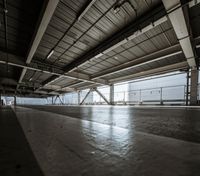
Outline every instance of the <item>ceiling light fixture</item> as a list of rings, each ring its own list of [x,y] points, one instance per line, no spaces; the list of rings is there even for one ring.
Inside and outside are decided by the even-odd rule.
[[[115,14],[117,14],[120,10],[120,8],[118,7],[114,7],[113,9]]]
[[[50,50],[52,51],[48,54],[47,59],[51,57],[54,52],[54,50]]]
[[[103,53],[100,53],[96,55],[95,58],[99,58],[99,57],[103,56]]]

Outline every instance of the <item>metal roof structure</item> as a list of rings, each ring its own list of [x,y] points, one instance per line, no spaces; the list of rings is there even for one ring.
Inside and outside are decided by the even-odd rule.
[[[164,0],[74,0],[29,0],[25,1],[19,0],[0,0],[0,89],[2,93],[9,94],[16,94],[34,96],[48,96],[100,86],[113,84],[119,82],[172,71],[197,68],[199,64],[200,30],[200,3],[196,0],[189,1],[179,0],[170,1]]]

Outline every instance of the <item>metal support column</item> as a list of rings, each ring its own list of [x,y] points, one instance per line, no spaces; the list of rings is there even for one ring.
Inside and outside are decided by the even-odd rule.
[[[110,86],[110,104],[113,105],[114,105],[114,85],[112,83]]]
[[[139,98],[139,104],[142,104],[142,91],[141,93],[142,90],[140,88],[139,93],[140,97]]]
[[[53,104],[56,104],[56,101],[58,97],[57,95],[56,97]]]
[[[161,86],[160,91],[160,104],[163,105],[162,95],[163,93],[162,94],[163,90],[162,91],[163,88]]]
[[[54,104],[53,99],[53,95],[52,98],[52,106]]]
[[[16,96],[14,96],[14,106],[16,106],[17,105],[16,100]]]
[[[0,106],[2,106],[1,94],[0,92]]]
[[[189,70],[187,70],[187,79],[186,77],[187,81],[186,85],[187,84],[186,86],[186,90],[185,94],[186,98],[185,97],[186,101],[186,106],[188,106],[189,100],[189,78],[190,80]]]
[[[100,96],[101,97],[102,97],[107,104],[110,105],[110,103],[102,93],[96,88],[94,89]]]
[[[80,91],[78,91],[78,105],[80,105]]]
[[[82,105],[92,90],[91,88],[87,93],[83,100],[81,101],[80,105]]]
[[[192,69],[191,72],[191,77],[190,92],[190,105],[197,105],[197,98],[198,92],[197,94],[198,88],[198,70],[196,69]]]
[[[59,99],[62,105],[64,104],[59,95],[56,96],[59,98]]]

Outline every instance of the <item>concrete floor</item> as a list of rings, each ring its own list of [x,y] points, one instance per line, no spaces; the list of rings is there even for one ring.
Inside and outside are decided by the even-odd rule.
[[[25,142],[27,139],[36,158],[45,176],[77,176],[106,176],[108,175],[121,176],[200,176],[200,109],[174,108],[146,108],[101,106],[95,107],[88,107],[46,106],[35,106],[27,107],[17,107],[13,109],[15,113],[12,113],[13,118],[16,119],[15,114],[24,132],[26,139],[21,136]],[[2,113],[2,109],[0,118],[6,120],[8,115]],[[17,122],[12,128],[16,127],[20,128]],[[15,133],[11,133],[13,137],[17,137]],[[20,144],[15,140],[16,147]],[[33,158],[31,151],[27,156],[29,155]],[[2,170],[0,165],[0,176]],[[10,175],[4,172],[5,176]],[[2,136],[6,136],[6,132]],[[28,146],[27,142],[24,146]],[[5,146],[4,150],[8,150]]]
[[[12,111],[11,107],[2,107],[4,108],[0,108],[0,176],[41,176],[43,175],[41,170],[31,149],[27,141],[14,112]]]

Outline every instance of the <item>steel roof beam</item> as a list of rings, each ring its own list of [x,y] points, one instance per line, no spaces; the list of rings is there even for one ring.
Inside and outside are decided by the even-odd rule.
[[[55,91],[60,91],[69,92],[76,91],[76,89],[67,87],[60,86],[54,85],[47,85],[43,87],[45,89],[49,89]]]
[[[11,65],[21,67],[25,67],[28,69],[32,70],[39,71],[51,74],[55,74],[53,75],[54,77],[52,78],[51,76],[47,81],[46,86],[53,86],[48,84],[55,82],[53,81],[56,81],[56,79],[60,79],[62,77],[57,77],[58,75],[61,76],[66,76],[59,73],[57,73],[45,71],[40,69],[28,66],[21,64],[17,64],[23,62],[17,62],[17,60],[16,59],[16,63],[10,62],[7,63],[6,60],[4,61],[0,61],[0,63],[3,63]],[[169,58],[171,55],[178,54],[182,53],[179,51],[180,47],[179,45],[175,45],[167,49],[164,49],[160,51],[153,53],[147,56],[147,58],[151,58],[154,56],[159,56],[162,54],[166,54],[160,57],[162,58],[160,59],[164,59],[168,56]],[[91,79],[88,75],[77,73],[70,73],[69,77],[71,78],[75,78],[73,79],[78,80],[78,76],[80,77],[81,75],[82,79]],[[58,87],[56,91],[61,91],[67,89],[66,91],[70,90],[68,88],[73,86],[74,85],[79,85],[80,83],[73,83],[75,84],[70,84],[70,86]],[[92,85],[84,86],[83,87],[94,87],[102,85],[104,85],[94,81],[91,81]],[[128,65],[128,68],[133,67],[129,64],[133,64],[132,61],[130,63],[126,63],[122,65],[121,69],[125,69]],[[140,65],[140,63],[139,62],[137,66],[137,64],[133,65],[135,67]],[[106,70],[112,73],[115,70]],[[141,57],[138,61],[140,61],[145,58]],[[170,52],[173,52],[169,55],[166,55]],[[112,83],[110,81],[106,83],[108,84]],[[116,70],[119,70],[119,67],[117,67]],[[156,58],[156,62],[157,60],[159,58]],[[82,89],[82,86],[80,86],[81,88]],[[39,89],[35,90],[38,91]],[[155,61],[155,59],[152,60]],[[68,77],[67,74],[66,77]],[[104,83],[106,82],[101,82]],[[82,83],[84,82],[80,82]],[[101,74],[102,76],[102,73]]]
[[[199,4],[200,2],[200,0],[193,0],[189,2],[189,6],[190,8],[194,6]]]
[[[36,71],[45,73],[53,75],[53,77],[51,77],[44,82],[42,86],[48,85],[49,84],[61,78],[62,77],[73,79],[79,81],[94,83],[97,83],[103,85],[108,85],[108,81],[104,80],[105,79],[91,80],[90,75],[85,74],[76,72],[69,73],[67,74],[62,71],[64,70],[56,70],[52,71],[46,68],[42,69],[37,67],[37,65],[32,64],[27,64],[21,61],[19,58],[15,57],[11,57],[7,63],[7,60],[2,58],[0,61],[0,63],[22,68],[28,70]],[[22,83],[18,83],[19,85]]]
[[[197,66],[195,55],[191,41],[191,35],[189,32],[188,25],[189,27],[189,18],[185,18],[187,17],[187,7],[182,5],[180,0],[162,0],[163,3],[167,12],[169,18],[173,27],[182,49],[185,56],[187,60],[188,64],[191,68],[196,68]]]
[[[77,19],[78,21],[81,20],[81,19],[87,12],[90,8],[96,1],[97,0],[90,0],[89,3],[89,5],[88,3],[82,12],[81,12]]]
[[[174,71],[176,71],[182,69],[188,68],[188,66],[187,61],[182,61],[184,62],[176,63],[177,64],[172,64],[165,66],[153,69],[148,70],[134,74],[117,78],[109,80],[109,83],[112,84],[118,83],[123,81],[127,81],[135,79],[143,78],[147,76],[148,74],[148,76],[152,76],[160,74],[168,73]],[[100,86],[102,85],[94,84],[90,84],[92,85],[82,86],[79,88],[76,89],[78,90],[83,90],[89,88],[95,88]]]
[[[89,83],[96,84],[105,85],[109,85],[109,81],[106,80],[106,83],[104,79],[96,79],[96,82],[91,82]],[[63,86],[66,87],[70,87],[68,88],[80,85],[86,83],[82,81],[73,81],[75,82],[71,82],[70,84]],[[103,83],[100,83],[101,82]]]
[[[54,53],[55,49],[64,38],[75,24],[81,20],[81,19],[87,12],[96,1],[97,0],[87,0],[85,4],[78,13],[76,17],[67,29],[62,36],[56,43],[54,46],[49,52],[45,58],[46,59],[50,58],[53,53]],[[64,53],[60,55],[54,62],[54,63],[57,62]],[[65,53],[67,49],[68,50],[67,48],[65,51]]]
[[[75,83],[72,84],[66,86],[68,87],[72,87],[77,86],[85,83],[83,82],[79,82]]]
[[[93,80],[89,77],[91,76],[86,74],[75,72],[67,73],[57,74],[59,73],[54,74],[53,72],[50,72],[48,73],[52,74],[54,75],[43,82],[41,87],[39,89],[56,81],[63,77],[69,78],[72,79],[79,81],[81,81],[81,83],[86,82],[92,83],[95,84],[105,85],[109,85],[109,82],[108,81],[103,79]],[[65,86],[64,88],[65,88],[69,86]],[[44,72],[47,73],[49,72]],[[70,86],[71,88],[71,85]]]
[[[157,51],[147,55],[141,57],[125,63],[108,69],[101,72],[97,74],[91,76],[91,79],[94,80],[99,79],[106,76],[120,72],[130,69],[134,68],[147,64],[165,59],[172,56],[181,54],[182,52],[181,48],[179,44],[177,44],[170,47]],[[77,83],[73,83],[68,86],[70,87],[75,86],[83,83],[84,82],[79,82]]]
[[[170,47],[154,52],[136,59],[130,61],[120,65],[113,67],[115,68],[110,68],[99,73],[91,76],[92,80],[94,80],[101,77],[107,76],[111,74],[117,73],[123,71],[138,67],[139,66],[145,65],[150,63],[162,60],[172,56],[177,55],[182,53],[182,51],[179,44],[177,44]]]
[[[29,50],[27,55],[26,64],[30,64],[33,57],[45,32],[48,25],[58,4],[59,2],[59,0],[48,0],[47,5],[46,3],[45,9],[42,15],[42,18],[39,19],[40,21],[38,26],[34,34],[34,38],[32,40],[31,46]],[[21,83],[26,73],[27,69],[28,68],[24,68],[22,72],[18,82]],[[18,88],[20,86],[17,86],[17,90]]]
[[[115,46],[117,47],[128,41],[130,38],[130,40],[137,36],[138,36],[139,33],[143,33],[147,31],[160,23],[161,23],[167,20],[165,16],[166,12],[162,3],[155,7],[152,11],[152,9],[147,12],[144,14],[142,16],[125,27],[120,31],[116,33],[106,40],[93,49],[88,52],[68,65],[64,68],[64,71],[68,72],[73,70],[85,62],[93,58],[95,59],[95,58],[99,57],[107,50]],[[163,18],[163,20],[159,21],[159,20]],[[154,22],[158,22],[156,23],[154,25]]]
[[[80,80],[84,82],[98,83],[104,85],[108,85],[108,81],[107,81],[103,79],[99,79],[95,81],[90,79],[90,76],[86,74],[76,72],[73,72],[65,74],[70,77],[70,76],[74,78],[82,78],[78,80]]]
[[[125,42],[129,40],[131,40],[141,34],[166,21],[167,20],[166,15],[165,17],[166,12],[162,3],[160,3],[152,10],[150,10],[144,14],[138,19],[127,26],[120,31],[116,33],[109,38],[93,49],[88,52],[65,67],[64,70],[66,72],[71,72],[78,68],[80,66],[87,62],[88,60],[97,58],[101,56],[103,52],[105,53],[107,52],[115,46],[115,47],[119,46]]]
[[[184,62],[175,63],[177,64],[172,64],[161,67],[159,67],[157,68],[144,71],[130,75],[125,76],[113,79],[110,80],[110,83],[118,83],[118,82],[131,80],[135,78],[142,78],[148,75],[149,76],[155,75],[157,74],[161,74],[173,71],[176,71],[181,69],[188,68],[188,66],[187,61],[182,61]]]
[[[95,88],[100,86],[102,85],[96,84],[92,84],[85,86],[81,86],[78,88],[76,89],[79,90],[83,90],[91,88]]]
[[[19,92],[26,93],[30,93],[41,94],[54,95],[54,94],[44,91],[39,91],[35,92],[31,90],[27,90],[26,88],[26,90],[20,89],[18,89]],[[12,92],[15,93],[16,89],[11,86],[6,85],[8,86],[2,86],[0,83],[0,91],[1,91],[5,92],[6,95],[6,92]],[[58,94],[57,92],[56,96]]]
[[[65,85],[65,87],[72,87],[76,85],[83,84],[85,82],[79,81],[72,81],[74,82],[70,82],[70,83]]]

